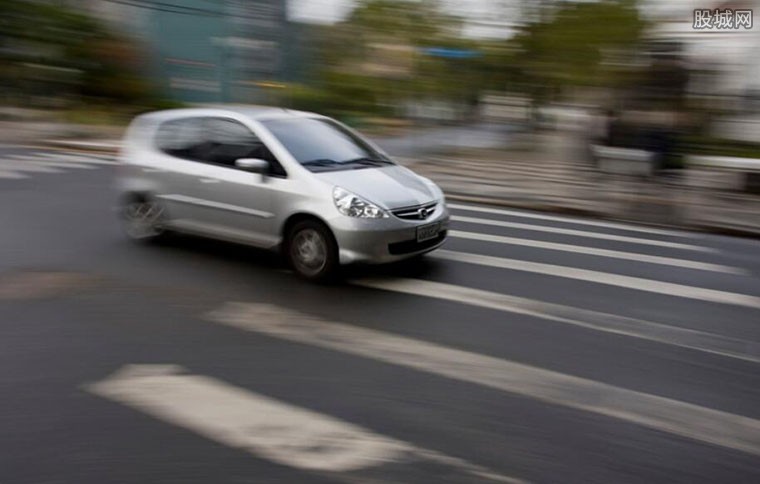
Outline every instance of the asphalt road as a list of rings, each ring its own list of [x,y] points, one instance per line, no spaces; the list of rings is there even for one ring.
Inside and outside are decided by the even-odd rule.
[[[350,270],[346,284],[319,286],[303,282],[287,271],[276,255],[228,244],[184,237],[162,247],[131,244],[121,234],[113,213],[113,163],[110,158],[5,146],[0,153],[0,483],[197,483],[337,482],[760,483],[760,244],[756,241],[460,205],[454,205],[453,236],[443,249],[415,264]]]

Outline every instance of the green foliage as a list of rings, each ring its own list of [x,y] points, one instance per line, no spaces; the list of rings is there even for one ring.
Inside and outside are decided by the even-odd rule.
[[[512,79],[520,82],[538,97],[565,86],[582,85],[612,86],[625,80],[625,76],[619,76],[620,60],[630,59],[638,44],[645,24],[638,14],[634,0],[604,0],[596,2],[563,2],[550,12],[549,20],[528,24],[512,42],[514,48],[509,59],[515,68]]]
[[[287,91],[287,102],[292,108],[318,112],[344,119],[348,117],[359,117],[367,115],[380,115],[387,114],[387,109],[380,105],[377,98],[377,89],[362,76],[336,72],[326,73],[324,84],[317,88],[297,85],[289,87]]]
[[[150,100],[145,110],[153,111],[151,110],[160,110],[177,109],[186,107],[186,104],[180,101],[164,98],[157,98]]]
[[[140,58],[138,49],[133,43],[113,33],[93,18],[68,8],[52,3],[28,0],[0,0],[0,80],[18,97],[38,96],[79,99],[95,98],[128,103],[153,98],[152,88],[142,78],[139,71]]]
[[[455,75],[463,68],[463,63],[452,65],[444,60],[419,56],[418,49],[431,46],[457,47],[469,43],[457,38],[455,31],[459,24],[456,18],[443,14],[436,0],[360,0],[346,21],[321,30],[318,66],[322,66],[309,93],[296,92],[294,102],[298,105],[318,105],[324,103],[321,111],[340,116],[393,116],[394,106],[407,99],[429,96],[440,98],[459,97],[462,92],[463,77]],[[389,68],[386,74],[369,72],[366,68],[367,64]],[[379,46],[388,46],[385,54]]]
[[[464,103],[477,99],[482,89],[525,91],[538,105],[568,86],[621,86],[635,78],[622,61],[631,60],[646,23],[639,17],[634,0],[604,0],[589,2],[543,1],[538,8],[542,14],[536,22],[526,24],[515,38],[504,41],[477,41],[461,37],[461,21],[443,13],[435,0],[361,0],[346,21],[323,30],[318,54],[321,70],[311,91],[294,95],[299,104],[334,107],[339,112],[376,112],[390,109],[390,105],[408,99],[445,100]],[[373,75],[362,70],[365,63],[374,62],[372,44],[407,46],[415,50],[404,75],[391,76]],[[423,56],[418,50],[430,46],[475,50],[483,55],[470,59],[448,59]],[[402,53],[398,59],[387,59],[403,64]]]
[[[331,95],[325,90],[302,85],[290,85],[287,89],[285,104],[289,107],[294,109],[324,113],[328,110],[331,105]]]
[[[456,19],[443,14],[437,1],[431,0],[361,0],[353,11],[347,22],[348,26],[352,27],[355,32],[360,32],[364,35],[377,35],[392,38],[400,43],[406,43],[417,46],[435,45],[447,32],[457,25]]]
[[[687,136],[681,141],[685,152],[695,155],[702,155],[723,156],[747,158],[760,158],[760,144],[756,143],[743,142],[712,137],[696,136]]]

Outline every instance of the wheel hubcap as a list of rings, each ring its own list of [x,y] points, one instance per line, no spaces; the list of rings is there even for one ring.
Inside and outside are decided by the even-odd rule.
[[[130,202],[125,208],[124,213],[126,222],[125,227],[129,236],[135,238],[145,238],[155,236],[161,233],[161,228],[159,223],[163,214],[163,208],[157,203],[150,201]]]
[[[291,253],[298,270],[309,275],[315,274],[322,270],[326,264],[327,260],[327,246],[323,237],[315,229],[305,229],[298,232],[294,238],[291,249]]]

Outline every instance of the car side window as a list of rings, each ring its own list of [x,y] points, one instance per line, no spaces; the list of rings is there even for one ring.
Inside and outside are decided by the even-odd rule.
[[[269,176],[287,177],[283,167],[265,145],[244,125],[234,120],[223,118],[184,118],[165,122],[159,128],[155,137],[156,146],[165,153],[175,157],[234,168],[236,160],[243,158],[260,158],[270,163]]]
[[[155,141],[158,148],[165,153],[180,158],[199,161],[200,151],[204,141],[202,136],[203,120],[200,118],[184,118],[165,122],[159,128],[156,134]]]
[[[205,148],[202,154],[203,160],[210,163],[231,167],[235,167],[235,161],[242,158],[256,158],[266,160],[270,165],[269,174],[275,176],[285,176],[285,171],[267,147],[250,129],[235,120],[220,118],[207,118],[204,124]]]

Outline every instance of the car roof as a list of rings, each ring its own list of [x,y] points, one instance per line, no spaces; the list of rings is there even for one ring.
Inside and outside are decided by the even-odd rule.
[[[166,120],[186,117],[203,116],[228,116],[231,114],[243,116],[255,120],[264,120],[290,118],[321,117],[319,114],[279,107],[256,105],[247,105],[222,104],[218,105],[205,105],[201,107],[185,108],[174,109],[151,112],[142,115],[141,118],[157,122],[167,121]]]

